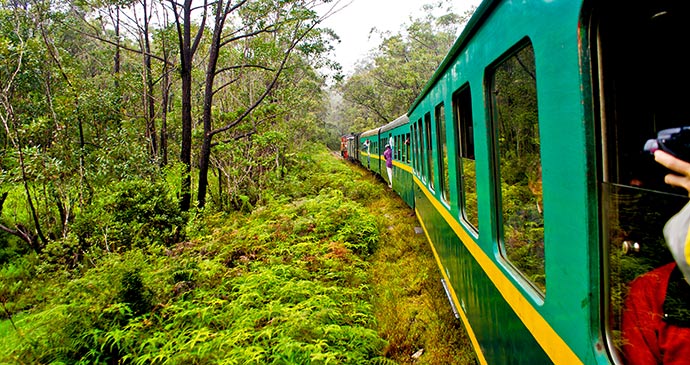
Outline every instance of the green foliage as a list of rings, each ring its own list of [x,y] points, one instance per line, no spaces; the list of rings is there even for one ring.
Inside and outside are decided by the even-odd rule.
[[[131,247],[143,247],[156,244],[171,245],[179,241],[181,232],[185,222],[185,218],[178,205],[176,200],[172,198],[168,186],[162,183],[143,180],[124,180],[99,193],[91,208],[82,212],[76,219],[73,227],[75,235],[79,238],[80,244],[88,249],[93,246],[109,252],[117,251]]]
[[[152,240],[146,245],[133,245],[129,250],[102,256],[95,266],[61,284],[59,291],[47,304],[18,317],[17,326],[21,336],[0,337],[0,362],[19,359],[39,363],[109,363],[118,362],[136,364],[283,363],[318,364],[339,363],[360,364],[388,362],[382,355],[387,342],[377,335],[370,298],[368,265],[364,259],[378,246],[380,229],[378,219],[358,203],[346,197],[341,190],[324,187],[319,193],[294,200],[290,197],[276,197],[249,213],[195,215],[187,231],[191,240],[164,248]],[[150,198],[167,194],[143,183],[124,181],[107,198],[103,196],[102,215],[114,217],[106,224],[96,228],[102,233],[106,227],[115,231],[114,221],[126,219],[134,223],[155,219],[155,206],[165,213],[167,205],[156,205]],[[328,157],[322,147],[317,153],[322,157]]]

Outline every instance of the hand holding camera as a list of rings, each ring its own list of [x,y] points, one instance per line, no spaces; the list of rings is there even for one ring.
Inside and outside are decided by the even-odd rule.
[[[665,183],[670,184],[668,185],[684,188],[690,194],[690,163],[682,160],[660,149],[654,152],[654,157],[657,162],[678,174],[667,174],[664,179]]]
[[[684,126],[682,127],[672,128],[659,131],[656,139],[649,139],[644,146],[644,150],[653,154],[658,150],[663,151],[680,159],[686,161],[690,161],[690,126]]]

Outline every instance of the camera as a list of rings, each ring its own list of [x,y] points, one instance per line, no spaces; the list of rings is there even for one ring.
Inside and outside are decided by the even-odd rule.
[[[682,160],[690,162],[690,125],[681,127],[665,129],[658,132],[656,139],[651,139],[647,140],[644,146],[644,151],[648,152],[653,154],[656,150],[661,150],[670,154]]]

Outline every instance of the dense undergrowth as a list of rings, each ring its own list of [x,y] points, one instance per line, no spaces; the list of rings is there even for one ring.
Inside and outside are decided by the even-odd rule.
[[[0,323],[0,364],[406,364],[471,364],[475,362],[459,324],[453,318],[438,281],[438,274],[424,238],[413,234],[414,220],[410,209],[365,171],[332,157],[324,148],[314,147],[293,158],[291,172],[284,176],[281,184],[265,194],[262,203],[243,212],[215,213],[208,211],[178,220],[174,207],[156,199],[162,210],[172,214],[162,221],[146,219],[145,209],[134,195],[147,194],[143,186],[124,186],[103,211],[90,216],[88,226],[96,232],[112,226],[96,219],[100,216],[115,223],[134,222],[134,229],[118,229],[124,236],[118,241],[138,243],[89,253],[78,266],[64,260],[70,256],[68,244],[50,249],[40,255],[24,255],[3,266],[0,272],[2,308],[5,320]],[[140,212],[125,218],[122,214],[139,210],[116,205],[123,202],[139,207]]]

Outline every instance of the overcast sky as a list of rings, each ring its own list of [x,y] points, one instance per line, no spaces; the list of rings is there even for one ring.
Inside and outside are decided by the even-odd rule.
[[[336,58],[342,64],[345,74],[351,73],[357,61],[365,58],[366,54],[380,43],[380,39],[375,36],[369,37],[371,28],[376,28],[380,31],[388,31],[396,33],[403,29],[403,25],[411,23],[410,18],[417,18],[422,11],[422,5],[433,2],[433,0],[352,0],[351,4],[324,21],[323,26],[334,29],[341,39],[341,43],[336,45]],[[478,6],[481,0],[453,0],[455,13],[461,14],[472,6]],[[341,0],[343,6],[351,0]]]

